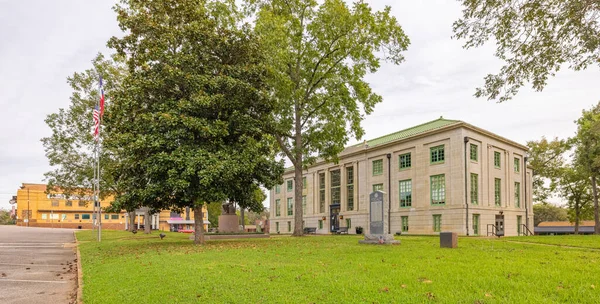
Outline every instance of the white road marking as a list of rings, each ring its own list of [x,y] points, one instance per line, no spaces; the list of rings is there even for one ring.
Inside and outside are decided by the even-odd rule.
[[[4,279],[0,278],[0,282],[4,281],[13,282],[24,282],[41,283],[59,283],[63,284],[68,282],[66,281],[52,281],[34,280],[20,280],[8,279]]]

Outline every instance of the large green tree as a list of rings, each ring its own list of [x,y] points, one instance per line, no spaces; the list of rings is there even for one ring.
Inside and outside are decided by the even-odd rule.
[[[128,75],[114,105],[120,109],[108,117],[114,120],[110,132],[110,143],[122,160],[119,171],[134,190],[117,197],[127,203],[142,201],[145,205],[157,209],[194,207],[195,244],[203,243],[202,205],[206,202],[215,202],[235,199],[240,202],[250,201],[249,197],[256,185],[271,187],[283,172],[282,163],[274,161],[275,154],[269,139],[262,130],[272,113],[274,106],[266,91],[265,79],[267,74],[262,51],[248,26],[242,25],[233,1],[171,0],[128,0],[116,6],[119,24],[125,34],[121,38],[113,37],[108,43],[120,54],[127,57]]]
[[[538,226],[541,222],[564,221],[570,220],[567,213],[567,209],[548,203],[539,203],[533,205],[534,221],[534,226]]]
[[[573,70],[581,70],[593,66],[600,67],[600,21],[600,1],[594,0],[525,0],[521,1],[507,0],[460,0],[463,5],[463,16],[453,24],[454,38],[466,40],[464,47],[468,49],[481,46],[490,41],[496,44],[495,56],[505,63],[497,74],[490,74],[485,77],[485,85],[476,90],[475,96],[503,102],[513,97],[524,84],[531,83],[535,90],[540,91],[544,88],[550,76],[554,76],[560,69],[566,67]]]
[[[94,149],[95,143],[92,133],[93,122],[92,111],[100,99],[99,86],[99,75],[103,76],[105,96],[107,100],[106,105],[110,108],[110,101],[114,91],[119,87],[126,72],[124,66],[123,58],[118,56],[107,58],[99,53],[92,61],[92,67],[82,72],[77,72],[66,79],[73,91],[68,108],[60,108],[58,112],[48,115],[45,121],[51,130],[51,135],[41,139],[52,170],[45,174],[48,184],[48,190],[55,190],[59,189],[66,194],[89,195],[94,183]],[[101,196],[105,196],[113,191],[115,184],[110,175],[102,174],[100,181]],[[109,150],[103,149],[101,153],[102,169],[107,169],[113,165],[114,161]],[[100,140],[104,139],[104,132],[100,132]]]
[[[404,60],[402,53],[409,44],[409,40],[388,7],[381,11],[374,11],[363,0],[349,4],[342,0],[248,0],[247,10],[255,20],[255,28],[267,53],[268,64],[272,72],[269,78],[272,98],[276,101],[271,129],[280,149],[294,166],[295,201],[294,206],[294,236],[303,235],[302,184],[302,170],[319,157],[335,160],[351,137],[361,138],[364,132],[360,124],[364,116],[371,113],[375,105],[382,100],[364,79],[367,74],[377,71],[382,59],[397,65]]]
[[[555,189],[556,183],[551,183],[558,178],[559,174],[558,169],[564,165],[565,161],[565,152],[570,149],[569,141],[556,138],[550,141],[543,137],[538,141],[528,141],[527,146],[529,147],[528,156],[528,165],[532,167],[533,171],[533,188],[532,190],[534,201],[540,203],[547,203],[549,198],[551,197]]]
[[[558,175],[560,177],[555,180],[559,196],[567,201],[569,220],[575,224],[575,234],[579,234],[579,227],[582,220],[590,218],[591,214],[591,189],[589,181],[584,169],[579,166],[572,164],[566,164],[557,170],[559,171]]]
[[[590,180],[592,189],[592,193],[594,204],[594,208],[595,234],[600,234],[600,215],[598,197],[598,189],[597,180],[600,176],[600,102],[596,106],[589,110],[583,110],[582,117],[577,120],[578,130],[577,135],[575,139],[577,143],[576,161],[585,171]]]

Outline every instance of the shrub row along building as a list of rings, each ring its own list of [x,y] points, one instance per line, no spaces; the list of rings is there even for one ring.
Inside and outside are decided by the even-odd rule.
[[[529,232],[533,224],[531,185],[532,170],[526,164],[527,147],[462,121],[441,118],[349,147],[341,153],[337,164],[321,161],[304,171],[302,204],[304,228],[316,228],[316,233],[322,234],[335,232],[346,226],[351,234],[358,225],[368,233],[369,194],[376,190],[383,190],[386,222],[384,229],[387,233],[418,234],[435,234],[441,231],[457,232],[462,235],[521,235]],[[275,187],[270,191],[271,233],[291,233],[294,228],[294,170],[288,170],[284,175],[284,183]]]
[[[93,198],[89,196],[66,195],[59,192],[46,193],[46,184],[39,184],[23,183],[17,193],[17,225],[21,226],[67,228],[92,229],[96,219],[96,214],[94,214]],[[187,210],[182,214],[163,209],[160,213],[151,215],[151,228],[155,230],[169,231],[192,230],[194,225],[193,210]],[[129,215],[124,211],[117,213],[102,213],[102,229],[113,229],[117,230],[126,229],[129,223]],[[146,213],[141,210],[136,210],[134,223],[137,229],[144,225],[144,217]],[[206,205],[203,210],[205,232],[208,226],[208,215]],[[110,206],[111,199],[100,201],[103,208]]]

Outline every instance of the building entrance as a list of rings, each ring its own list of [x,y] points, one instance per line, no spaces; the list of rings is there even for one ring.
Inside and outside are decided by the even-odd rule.
[[[496,215],[495,219],[496,233],[497,236],[504,236],[504,215]]]
[[[337,232],[339,229],[339,218],[340,208],[340,204],[333,204],[335,205],[330,205],[330,232]]]

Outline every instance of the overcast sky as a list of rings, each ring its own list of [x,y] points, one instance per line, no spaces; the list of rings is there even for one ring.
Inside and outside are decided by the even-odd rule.
[[[391,5],[392,11],[411,40],[405,63],[398,66],[383,64],[379,72],[367,78],[374,90],[383,96],[383,102],[377,105],[374,113],[363,122],[367,139],[376,137],[444,116],[444,118],[462,120],[523,144],[527,141],[547,137],[570,137],[576,130],[574,123],[584,108],[589,108],[600,99],[600,72],[595,68],[582,72],[561,71],[557,77],[550,79],[545,90],[539,93],[525,87],[515,99],[503,104],[498,104],[473,97],[474,89],[483,83],[483,76],[498,70],[500,63],[493,55],[494,45],[468,51],[461,48],[462,42],[450,39],[452,23],[460,16],[461,7],[456,0],[407,1],[377,0],[372,2],[375,8]],[[66,81],[67,76],[91,67],[91,60],[98,52],[109,53],[105,43],[111,36],[120,34],[112,7],[115,1],[39,0],[0,0],[0,208],[10,208],[8,201],[23,182],[42,183],[44,173],[50,170],[40,139],[51,134],[44,121],[47,115],[69,105],[71,90]]]

